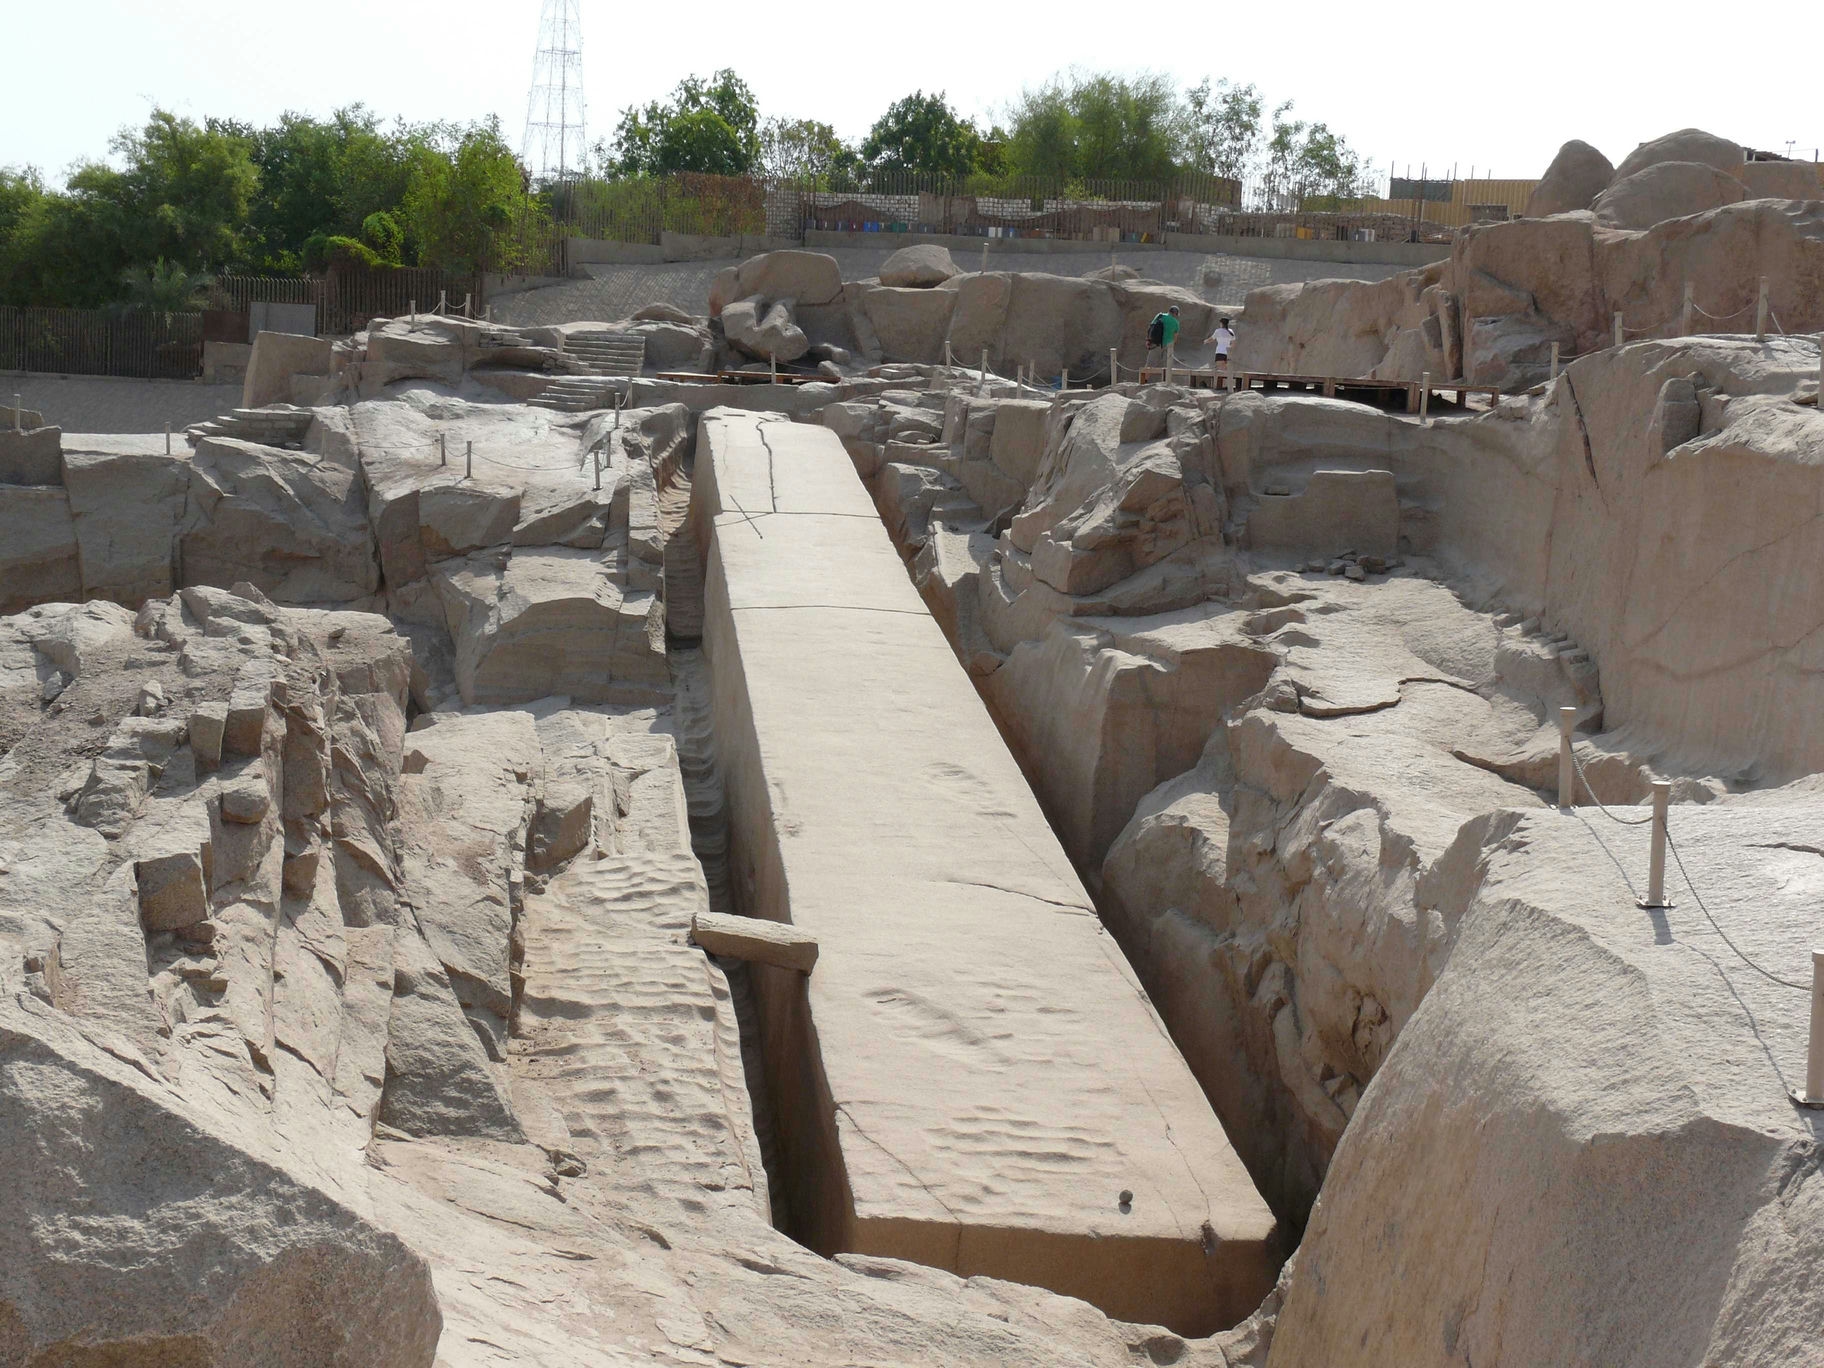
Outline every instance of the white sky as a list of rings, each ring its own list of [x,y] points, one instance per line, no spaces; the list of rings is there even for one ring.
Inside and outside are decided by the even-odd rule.
[[[1063,3],[1059,0],[848,0],[723,3],[719,0],[582,0],[590,139],[608,133],[621,107],[663,95],[683,76],[731,65],[755,89],[762,112],[819,117],[857,138],[891,100],[915,88],[943,89],[964,113],[993,117],[1019,90],[1064,67],[1164,72],[1187,87],[1205,76],[1256,82],[1270,103],[1292,98],[1301,117],[1328,122],[1379,167],[1520,177],[1538,176],[1563,140],[1581,136],[1617,161],[1641,141],[1693,123],[1752,146],[1809,154],[1824,138],[1817,72],[1824,27],[1817,4],[1761,0],[1736,5],[1544,0],[1522,5],[1433,0],[1409,7],[1320,0]],[[0,165],[36,164],[55,182],[73,160],[104,155],[109,136],[159,103],[195,118],[214,113],[262,123],[291,108],[321,115],[360,100],[389,118],[469,120],[496,113],[515,147],[523,134],[540,0],[0,0]]]

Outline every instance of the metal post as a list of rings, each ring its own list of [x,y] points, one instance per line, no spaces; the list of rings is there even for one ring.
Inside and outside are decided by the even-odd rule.
[[[1577,717],[1577,708],[1562,705],[1559,710],[1560,740],[1559,769],[1559,808],[1569,812],[1575,805],[1575,770],[1572,746],[1574,729]]]
[[[438,440],[440,455],[440,466],[447,466],[447,441],[446,434],[439,433]]]
[[[1824,950],[1813,949],[1812,954],[1812,981],[1809,1037],[1804,1095],[1793,1094],[1794,1100],[1806,1108],[1824,1108]]]
[[[1111,348],[1109,354],[1111,371],[1110,384],[1111,388],[1118,383],[1118,348]]]
[[[473,440],[467,442],[465,466],[465,479],[472,478],[473,444]]]
[[[1688,280],[1684,283],[1680,330],[1681,336],[1688,336],[1692,334],[1692,327],[1694,319],[1694,285]]]
[[[1765,338],[1769,311],[1769,285],[1767,276],[1761,276],[1759,280],[1756,320],[1756,339],[1761,340]]]
[[[1420,421],[1422,426],[1429,426],[1429,418],[1428,414],[1430,386],[1430,372],[1422,372],[1420,388]]]
[[[1551,345],[1550,379],[1554,383],[1558,376],[1560,367],[1560,342],[1554,341]]]
[[[594,489],[599,491],[601,486],[602,445],[599,441],[593,449],[594,465]],[[618,403],[616,414],[618,423]]]
[[[779,383],[778,371],[776,358],[776,354],[769,352],[770,374],[771,375],[770,382],[775,385]]]
[[[984,273],[988,272],[989,260],[989,244],[985,239],[982,250],[982,258],[980,270]]]
[[[1656,780],[1652,785],[1652,810],[1651,839],[1647,896],[1640,905],[1644,908],[1664,908],[1670,906],[1664,895],[1664,880],[1668,809],[1671,784]]]
[[[168,458],[171,454],[171,425],[168,421],[164,427],[164,453]]]
[[[1618,348],[1624,345],[1624,334],[1623,313],[1618,310],[1613,313],[1613,345]]]
[[[409,300],[409,317],[413,318],[417,317],[416,298]]]

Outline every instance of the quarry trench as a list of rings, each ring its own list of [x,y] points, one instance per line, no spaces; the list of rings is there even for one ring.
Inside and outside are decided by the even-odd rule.
[[[989,714],[1094,899],[1093,905],[1135,967],[1258,1186],[1288,1231],[1301,1231],[1329,1158],[1361,1093],[1443,957],[1435,925],[1402,946],[1405,997],[1342,991],[1340,1003],[1307,997],[1301,1014],[1342,1019],[1342,1049],[1329,1046],[1311,1087],[1296,1088],[1279,1067],[1288,1034],[1282,1012],[1307,1030],[1269,930],[1289,912],[1398,922],[1426,916],[1411,887],[1419,862],[1440,859],[1463,830],[1497,809],[1539,805],[1541,789],[1526,782],[1541,766],[1516,761],[1561,698],[1591,705],[1593,672],[1561,679],[1545,699],[1492,687],[1497,654],[1511,677],[1554,675],[1560,644],[1520,633],[1511,616],[1476,611],[1436,580],[1398,570],[1363,584],[1305,572],[1267,571],[1250,580],[1235,602],[1126,621],[1088,620],[1093,643],[1044,662],[1052,718],[1036,717],[1020,693],[998,694],[974,680]],[[1321,808],[1325,825],[1368,814],[1381,830],[1377,840],[1411,868],[1396,895],[1375,904],[1324,876],[1289,877],[1274,857],[1239,878],[1207,867],[1206,837],[1178,841],[1143,820],[1200,803],[1262,831],[1240,843],[1271,850],[1281,834]],[[1096,660],[1113,651],[1158,674],[1167,663],[1183,675],[1161,709],[1160,730],[1172,732],[1144,774],[1100,778],[1135,734],[1130,715],[1107,730],[1088,768],[1090,794],[1044,761],[1045,722],[1080,723],[1087,709],[1069,696],[1097,676]],[[779,980],[773,997],[754,999],[759,1016],[790,1020],[788,1055],[813,1060],[820,1048],[799,977],[750,966]],[[1234,747],[1251,757],[1259,741],[1242,715],[1253,707],[1299,721],[1306,734],[1274,739],[1267,769],[1237,779]],[[826,1212],[854,1200],[838,1189],[797,1212],[780,1207],[784,1228],[826,1252],[842,1246]],[[754,519],[780,513],[776,443],[765,443],[766,491],[731,497],[731,525],[765,540]],[[1389,752],[1431,792],[1419,803],[1381,801],[1353,771],[1385,762]],[[759,1093],[829,1098],[821,1078],[782,1076],[749,1074]],[[1154,896],[1148,879],[1174,884],[1182,902],[1155,925],[1129,906]],[[1227,927],[1210,905],[1246,885],[1248,907],[1230,909]],[[1287,763],[1318,771],[1298,789],[1274,783]],[[789,1159],[775,1159],[774,1201],[793,1187]],[[1411,649],[1401,639],[1413,624],[1428,624],[1436,639]],[[815,1168],[841,1170],[840,1152],[825,1138]],[[917,549],[900,540],[899,551],[916,581]],[[680,537],[711,525],[694,507]],[[1321,767],[1340,730],[1343,756]],[[952,634],[950,648],[966,668],[966,644]],[[955,1260],[954,1252],[921,1254],[926,1261]],[[891,529],[893,509],[875,509]],[[752,889],[736,906],[756,907]]]

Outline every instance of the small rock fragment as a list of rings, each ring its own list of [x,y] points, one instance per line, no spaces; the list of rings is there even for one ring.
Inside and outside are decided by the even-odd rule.
[[[200,771],[210,771],[219,768],[228,713],[228,705],[222,701],[200,704],[191,714],[188,723],[189,743]]]
[[[265,782],[256,775],[247,775],[223,788],[221,795],[221,813],[225,821],[256,826],[267,815],[271,805],[270,792]]]

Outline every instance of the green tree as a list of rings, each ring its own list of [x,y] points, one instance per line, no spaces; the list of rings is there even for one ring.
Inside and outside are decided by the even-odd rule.
[[[288,111],[274,127],[259,129],[212,120],[209,125],[242,137],[260,174],[260,185],[250,212],[253,263],[263,269],[292,270],[300,266],[306,241],[328,235],[356,237],[372,214],[393,212],[403,198],[423,134],[400,123],[390,134],[382,130],[378,117],[361,105],[353,105],[324,120]]]
[[[243,261],[247,256],[249,211],[260,179],[245,140],[234,132],[204,126],[156,108],[142,130],[123,130],[109,144],[123,167],[92,163],[79,167],[69,178],[70,195],[91,205],[100,221],[112,231],[128,264],[146,265],[162,258],[191,270],[213,269]]]
[[[1016,173],[1068,179],[1168,179],[1178,168],[1185,129],[1185,104],[1166,77],[1150,73],[1132,77],[1072,72],[1056,76],[1035,91],[1025,92],[1012,111],[1007,153],[1008,168]]]
[[[1292,102],[1288,101],[1274,109],[1272,128],[1266,147],[1266,178],[1268,191],[1275,205],[1283,210],[1328,209],[1364,195],[1373,170],[1341,135],[1336,134],[1324,124],[1291,119]]]
[[[625,108],[611,144],[597,147],[597,157],[614,174],[628,176],[697,172],[737,175],[753,170],[760,153],[759,114],[751,89],[730,69],[718,70],[708,81],[693,75],[681,81],[669,101],[651,101],[643,108]]]
[[[122,306],[127,309],[164,313],[174,313],[198,308],[214,277],[208,272],[191,272],[161,258],[149,267],[127,267],[120,275],[123,292]]]
[[[1225,78],[1213,84],[1206,78],[1186,94],[1186,136],[1188,160],[1192,168],[1239,182],[1250,173],[1261,148],[1263,103],[1259,91],[1253,84],[1237,85]]]
[[[840,138],[831,125],[810,119],[789,119],[771,116],[761,123],[759,131],[759,154],[755,169],[765,175],[801,179],[824,185],[855,170],[859,162],[858,153]]]
[[[958,177],[965,177],[980,169],[982,140],[973,122],[960,119],[941,91],[927,95],[921,90],[895,101],[875,123],[859,149],[862,160],[875,170]]]
[[[484,123],[440,132],[444,144],[417,158],[401,211],[403,229],[416,244],[419,263],[461,272],[502,270],[519,264],[517,245],[508,231],[517,225],[543,221],[544,207],[528,193],[528,178],[501,136],[497,118]]]

